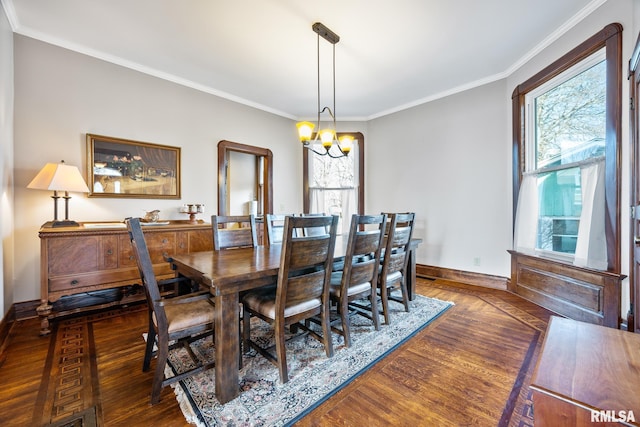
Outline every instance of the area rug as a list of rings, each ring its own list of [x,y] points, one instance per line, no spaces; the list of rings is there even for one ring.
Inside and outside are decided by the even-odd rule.
[[[380,331],[375,331],[369,320],[356,315],[352,319],[352,347],[346,348],[342,336],[333,333],[334,357],[327,358],[322,344],[311,337],[306,337],[287,343],[287,360],[290,380],[285,384],[280,384],[278,369],[262,356],[253,351],[243,356],[243,367],[239,373],[240,396],[222,406],[216,399],[213,369],[188,378],[175,384],[174,391],[187,421],[200,427],[225,426],[287,426],[298,420],[401,344],[414,335],[451,307],[453,303],[417,295],[410,303],[410,312],[405,312],[401,304],[391,303],[391,325],[381,325]],[[180,372],[191,363],[184,349],[178,349],[171,352],[165,375],[170,376]],[[258,319],[252,319],[252,336],[263,344],[272,342],[273,335],[271,327]],[[213,344],[210,338],[201,340],[192,345],[197,355],[206,359],[213,357]]]

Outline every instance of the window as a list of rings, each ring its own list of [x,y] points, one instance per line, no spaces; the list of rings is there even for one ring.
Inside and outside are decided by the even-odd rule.
[[[582,267],[619,271],[619,193],[620,171],[617,158],[620,143],[621,79],[621,26],[612,24],[515,89],[513,97],[514,116],[514,249],[522,252],[559,259]]]
[[[304,174],[304,213],[322,213],[339,216],[338,233],[348,233],[352,214],[358,213],[362,214],[364,201],[364,172],[363,168],[364,158],[364,139],[361,133],[355,133],[353,147],[348,156],[339,158],[332,158],[328,156],[320,156],[307,149],[303,150]],[[317,151],[324,150],[320,146]],[[344,133],[338,133],[339,137]]]
[[[548,255],[574,261],[583,202],[582,168],[604,160],[605,152],[606,73],[603,49],[525,96],[526,112],[525,125],[528,131],[525,158],[525,172],[532,175],[536,182],[537,195],[539,199],[535,249]],[[603,226],[598,230],[604,234],[604,219],[599,217],[595,221]],[[604,199],[593,202],[604,204]],[[603,195],[595,190],[592,194]],[[602,186],[604,182],[595,182]],[[606,261],[606,252],[602,256]]]

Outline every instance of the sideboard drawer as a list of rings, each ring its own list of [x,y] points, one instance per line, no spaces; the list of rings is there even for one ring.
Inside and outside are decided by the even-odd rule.
[[[119,282],[127,280],[135,280],[139,281],[139,274],[136,269],[131,269],[127,272],[121,272],[115,276],[105,275],[104,272],[96,271],[98,272],[82,273],[73,275],[59,276],[54,277],[49,280],[49,293],[62,292],[68,294],[73,294],[65,291],[73,290],[84,291],[82,288],[93,287],[107,283],[105,280],[111,280],[114,282]]]

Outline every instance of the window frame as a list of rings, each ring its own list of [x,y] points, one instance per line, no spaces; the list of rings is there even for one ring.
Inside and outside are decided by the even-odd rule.
[[[617,273],[621,271],[620,248],[621,239],[620,235],[621,153],[622,69],[622,26],[616,22],[608,25],[557,60],[515,88],[512,95],[512,105],[513,139],[512,144],[513,180],[513,231],[515,231],[515,222],[518,196],[526,165],[525,160],[528,131],[525,126],[526,120],[526,95],[589,57],[603,48],[605,49],[607,84],[606,91],[605,178],[605,229],[607,244],[608,271]]]
[[[358,204],[358,214],[363,215],[364,213],[364,196],[365,192],[364,185],[364,152],[365,148],[364,137],[361,132],[337,132],[337,137],[339,138],[345,135],[352,135],[358,142],[358,169],[359,191],[357,196]],[[303,213],[309,213],[310,207],[309,163],[309,149],[303,149]]]

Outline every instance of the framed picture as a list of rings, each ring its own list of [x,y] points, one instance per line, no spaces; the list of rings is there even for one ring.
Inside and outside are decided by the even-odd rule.
[[[180,148],[91,134],[87,134],[87,182],[90,189],[89,197],[157,198],[180,199]]]

